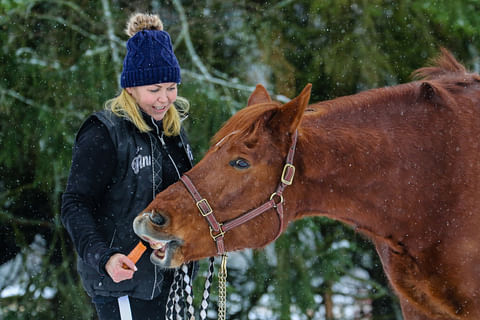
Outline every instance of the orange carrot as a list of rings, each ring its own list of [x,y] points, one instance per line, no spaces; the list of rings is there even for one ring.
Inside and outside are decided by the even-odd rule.
[[[133,262],[136,263],[140,258],[145,251],[146,250],[146,246],[140,241],[139,242],[133,250],[128,254],[128,258]]]
[[[135,247],[128,255],[127,257],[134,263],[138,263],[137,262],[145,251],[146,250],[146,246],[140,241],[139,242]],[[124,263],[123,268],[128,269],[128,268]]]

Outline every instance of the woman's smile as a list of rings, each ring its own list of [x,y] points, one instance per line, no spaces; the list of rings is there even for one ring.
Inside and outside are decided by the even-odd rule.
[[[175,101],[177,97],[177,83],[160,83],[158,84],[148,85],[129,88],[126,88],[127,92],[131,94],[141,109],[158,121],[163,119],[163,118],[170,107]]]

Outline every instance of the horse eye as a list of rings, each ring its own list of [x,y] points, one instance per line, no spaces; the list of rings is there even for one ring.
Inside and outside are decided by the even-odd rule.
[[[238,158],[238,159],[233,160],[229,162],[230,165],[235,168],[240,169],[246,169],[250,167],[250,165],[248,161],[242,158]]]

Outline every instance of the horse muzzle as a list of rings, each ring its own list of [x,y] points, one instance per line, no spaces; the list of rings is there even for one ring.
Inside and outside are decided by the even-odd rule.
[[[171,236],[161,231],[161,228],[167,224],[168,220],[166,217],[157,213],[145,212],[134,218],[133,227],[134,231],[143,241],[148,242],[153,251],[150,257],[151,262],[165,268],[171,268],[178,267],[183,262],[176,262],[180,260],[179,253],[182,242],[181,240]]]

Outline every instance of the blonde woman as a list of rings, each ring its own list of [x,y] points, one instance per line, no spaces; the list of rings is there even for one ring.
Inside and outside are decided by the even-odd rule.
[[[86,291],[91,297],[100,319],[164,319],[166,302],[173,275],[171,271],[159,269],[149,261],[151,249],[144,253],[136,265],[125,256],[134,248],[139,241],[132,228],[132,221],[153,199],[156,194],[179,179],[180,175],[192,167],[193,157],[180,121],[188,110],[188,102],[176,95],[181,78],[179,65],[174,53],[169,34],[163,30],[162,22],[157,15],[137,14],[130,18],[126,30],[130,37],[126,44],[127,52],[124,60],[121,82],[122,91],[118,96],[106,103],[106,108],[90,116],[81,127],[76,137],[68,183],[62,199],[62,221],[72,239],[78,254],[78,271]]]

